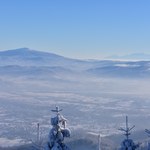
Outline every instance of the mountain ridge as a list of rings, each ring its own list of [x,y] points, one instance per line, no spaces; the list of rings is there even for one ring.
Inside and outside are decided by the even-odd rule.
[[[57,74],[59,74],[63,69],[67,76],[67,70],[69,70],[74,73],[80,73],[84,75],[90,75],[98,77],[133,77],[131,78],[138,77],[150,77],[150,61],[135,61],[105,60],[98,60],[92,61],[67,58],[56,54],[45,52],[38,51],[29,49],[30,48],[19,48],[21,49],[8,50],[0,52],[0,66],[11,66],[10,71],[14,68],[14,69],[17,68],[13,66],[22,66],[22,67],[27,66],[35,66],[39,67],[38,70],[43,70],[40,66],[47,67],[54,67],[52,68],[47,68],[48,71],[45,72],[51,72],[53,69],[55,73],[56,71],[56,67],[58,68],[57,70]],[[32,69],[36,71],[35,67],[29,69],[32,73]],[[27,69],[25,68],[21,68],[25,71],[27,71]]]
[[[30,53],[31,57],[33,55],[38,56],[42,55],[43,56],[51,56],[52,54],[53,58],[55,55],[55,57],[59,57],[63,58],[61,57],[65,58],[64,57],[53,53],[40,51],[27,48],[19,48],[15,49],[9,50],[0,51],[0,56],[7,56],[20,55],[21,57],[21,55],[25,56],[25,54],[29,55]]]
[[[47,52],[45,52],[34,50],[27,48],[19,48],[17,49],[1,51],[0,54],[0,65],[18,65],[18,64],[22,66],[35,66],[39,65],[44,66],[51,65],[58,66],[65,63],[66,64],[72,60],[69,58],[64,57],[59,55]]]

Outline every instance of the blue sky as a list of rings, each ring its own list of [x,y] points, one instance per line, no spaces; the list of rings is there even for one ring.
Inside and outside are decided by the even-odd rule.
[[[32,49],[47,51],[69,57],[76,58],[101,58],[110,55],[122,55],[132,53],[150,53],[150,0],[0,0],[0,50],[13,49],[23,47],[28,47]]]

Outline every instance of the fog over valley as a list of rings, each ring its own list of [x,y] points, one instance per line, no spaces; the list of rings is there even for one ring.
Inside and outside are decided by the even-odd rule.
[[[36,124],[39,123],[42,131],[42,136],[46,137],[49,131],[50,125],[50,117],[53,115],[51,111],[56,105],[61,107],[63,109],[63,113],[68,120],[68,125],[75,135],[77,129],[83,130],[87,134],[88,131],[93,132],[101,132],[102,136],[110,136],[121,133],[117,130],[120,126],[124,126],[125,116],[128,115],[131,123],[136,125],[135,131],[140,132],[146,128],[150,128],[150,91],[149,93],[150,85],[150,61],[128,61],[106,60],[86,60],[72,59],[50,53],[42,52],[25,48],[20,48],[22,49],[11,50],[0,52],[0,131],[0,146],[10,142],[10,146],[27,142],[31,139],[36,138]]]

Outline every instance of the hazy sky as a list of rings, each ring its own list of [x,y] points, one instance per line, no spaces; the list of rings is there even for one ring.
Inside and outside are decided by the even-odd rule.
[[[0,50],[13,49],[23,47],[27,47],[38,50],[43,50],[66,56],[77,58],[100,58],[104,56],[116,54],[125,54],[142,52],[146,53],[150,53],[150,0],[0,0]]]

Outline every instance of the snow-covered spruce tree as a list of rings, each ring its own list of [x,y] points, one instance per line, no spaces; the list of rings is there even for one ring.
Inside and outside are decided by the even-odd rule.
[[[66,128],[66,121],[67,121],[60,113],[61,110],[62,112],[62,108],[60,111],[59,107],[56,107],[56,109],[51,111],[56,113],[56,116],[53,118],[51,118],[51,123],[52,127],[49,133],[48,142],[46,146],[46,150],[69,150],[71,149],[67,147],[64,142],[64,138],[66,137],[70,137],[70,130]]]
[[[129,135],[131,135],[130,131],[136,126],[132,126],[130,129],[128,126],[128,118],[126,115],[126,128],[124,129],[122,128],[118,129],[126,133],[123,134],[126,136],[126,139],[123,140],[121,144],[121,148],[120,146],[119,150],[134,150],[138,148],[139,146],[139,144],[135,144],[132,139],[129,139]]]
[[[146,129],[145,128],[145,132],[149,135],[147,136],[150,137],[150,130]],[[147,145],[147,150],[150,150],[150,142],[148,140]]]

